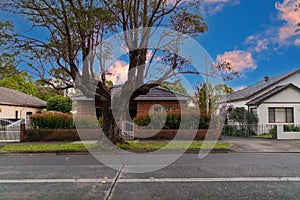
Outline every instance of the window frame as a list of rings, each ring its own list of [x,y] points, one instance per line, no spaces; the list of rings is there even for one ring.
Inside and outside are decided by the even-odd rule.
[[[268,107],[268,122],[271,123],[294,123],[294,107]],[[277,121],[276,114],[276,110],[280,110],[278,109],[284,109],[284,114],[285,120],[283,121]],[[291,117],[292,117],[290,121],[289,118],[289,114],[287,113],[291,113]]]

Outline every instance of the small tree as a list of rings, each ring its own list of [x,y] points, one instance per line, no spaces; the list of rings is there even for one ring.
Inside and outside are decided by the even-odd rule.
[[[57,95],[58,96],[51,97],[48,99],[46,108],[50,111],[57,111],[65,113],[69,113],[71,111],[72,107],[72,102],[70,98],[69,97],[65,97]]]
[[[229,116],[229,119],[235,122],[237,122],[240,124],[238,125],[252,124],[256,124],[258,121],[258,117],[255,115],[249,112],[244,108],[243,107],[240,107],[233,109]]]

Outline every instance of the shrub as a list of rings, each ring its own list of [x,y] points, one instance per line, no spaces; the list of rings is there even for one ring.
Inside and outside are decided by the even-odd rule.
[[[234,126],[226,125],[228,126],[223,126],[222,133],[223,134],[229,136],[233,136],[237,137],[244,136],[245,134],[245,130],[238,127],[239,126]]]
[[[70,98],[69,97],[65,97],[58,95],[57,96],[51,97],[48,99],[46,107],[48,111],[56,111],[66,113],[70,113],[70,112],[72,108],[72,102]]]
[[[35,129],[39,128],[40,129],[70,129],[74,127],[73,124],[73,120],[72,115],[68,114],[60,113],[54,113],[49,112],[45,113],[40,113],[32,115],[31,117],[30,124],[31,122],[31,127]]]
[[[295,125],[285,125],[283,126],[284,132],[300,132],[300,127]]]
[[[160,114],[152,114],[150,117],[149,115],[139,116],[134,119],[134,123],[141,127],[141,128],[154,129],[161,127],[164,127],[161,129],[177,129],[181,128],[186,129],[208,129],[210,124],[210,117],[208,116],[204,116],[199,118],[199,114],[195,112],[190,112],[192,113],[186,113],[180,114],[174,113],[170,113],[166,115]],[[165,120],[165,124],[161,124],[164,122]]]

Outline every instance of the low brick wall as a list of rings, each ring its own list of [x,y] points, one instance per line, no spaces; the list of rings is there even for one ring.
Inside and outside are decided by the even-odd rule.
[[[84,129],[80,130],[80,138],[76,129],[25,129],[25,127],[21,127],[21,132],[20,136],[22,142],[29,141],[67,141],[90,140],[97,140],[102,137],[99,131],[91,129]],[[173,130],[158,130],[137,129],[135,132],[135,139],[146,140],[172,140],[176,135],[176,139],[181,140],[192,140],[190,139],[199,140],[203,140],[207,134],[207,139],[216,140],[214,139],[219,139],[220,133],[218,130],[202,130],[198,130],[194,138],[193,139],[194,132],[189,130],[180,130],[180,131],[172,129]]]
[[[36,141],[68,141],[89,140],[98,140],[100,137],[100,132],[96,130],[88,129],[84,130],[80,130],[80,138],[76,129],[24,129],[21,133],[21,142]]]
[[[145,140],[172,140],[176,135],[176,139],[181,140],[192,140],[190,139],[199,140],[204,140],[207,134],[207,139],[213,140],[218,139],[219,139],[220,135],[220,131],[216,130],[203,130],[205,129],[198,130],[196,135],[194,131],[188,130],[180,130],[180,132],[177,131],[179,130],[170,129],[172,130],[153,130],[141,129],[137,129],[134,134],[136,139]],[[192,136],[195,135],[195,137]]]

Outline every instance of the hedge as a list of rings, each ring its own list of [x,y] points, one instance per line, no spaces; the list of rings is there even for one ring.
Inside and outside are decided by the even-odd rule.
[[[99,125],[102,126],[103,122],[103,118],[99,118],[99,120],[98,120],[94,117],[90,116],[78,117],[72,118],[74,117],[70,114],[54,112],[48,112],[44,113],[38,113],[31,116],[30,124],[33,129],[73,129],[77,128],[84,129],[94,129],[99,127]]]
[[[180,129],[178,128],[187,129],[208,129],[210,124],[211,120],[210,116],[202,116],[200,117],[198,113],[194,113],[192,112],[190,113],[179,114],[175,113],[170,113],[166,115],[160,114],[155,114],[149,115],[139,116],[134,119],[135,124],[136,124],[140,127],[138,128],[147,129],[155,129],[159,128],[166,129]]]

